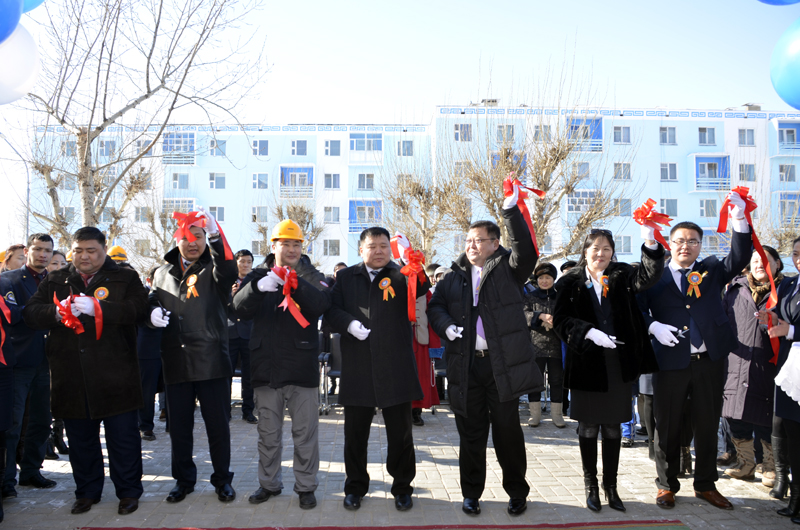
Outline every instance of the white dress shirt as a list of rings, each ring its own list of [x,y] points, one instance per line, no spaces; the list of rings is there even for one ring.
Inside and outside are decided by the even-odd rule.
[[[683,268],[693,269],[696,261],[691,264],[687,267],[680,267],[674,259],[669,261],[669,268],[675,282],[677,286],[679,291],[683,292],[682,283],[682,273],[679,271]],[[690,344],[690,352],[693,353],[706,352],[707,348],[704,341],[700,348],[696,348]],[[687,293],[683,293],[684,295]]]
[[[471,269],[471,274],[473,294],[473,306],[477,308],[477,296],[479,289],[481,278],[482,267],[478,267],[472,264]],[[476,331],[475,350],[488,350],[488,344],[485,338],[480,337]]]

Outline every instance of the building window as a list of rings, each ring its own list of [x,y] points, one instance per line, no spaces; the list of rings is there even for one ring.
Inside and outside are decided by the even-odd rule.
[[[661,181],[667,182],[672,181],[677,181],[677,163],[661,163],[660,166]]]
[[[269,254],[268,249],[268,245],[267,241],[261,240],[252,240],[251,243],[251,251],[254,255],[261,256],[265,256]]]
[[[626,126],[614,126],[614,143],[621,144],[630,144],[630,127]]]
[[[715,145],[715,128],[707,127],[700,127],[699,130],[699,145]]]
[[[664,214],[673,218],[676,218],[678,214],[678,204],[677,199],[660,199],[660,213]]]
[[[61,141],[61,151],[62,155],[67,156],[76,156],[76,141]]]
[[[305,187],[309,186],[308,178],[308,174],[305,172],[288,172],[288,180],[285,185],[289,187]]]
[[[374,174],[358,174],[358,190],[374,190]]]
[[[325,156],[340,156],[340,140],[325,140]]]
[[[226,152],[226,141],[214,139],[210,139],[210,156],[225,156]]]
[[[251,218],[252,222],[264,223],[267,222],[268,216],[268,206],[252,206],[252,213]]]
[[[296,140],[292,142],[292,155],[301,156],[307,156],[307,140]]]
[[[780,196],[780,206],[781,220],[785,225],[794,226],[798,226],[798,209],[800,196],[796,193],[782,193]]]
[[[340,189],[340,174],[324,174],[324,189]]]
[[[151,215],[149,207],[135,207],[135,222],[148,222]]]
[[[627,181],[631,180],[631,163],[614,163],[614,180],[625,180]]]
[[[454,135],[455,141],[460,142],[472,142],[472,124],[455,124]]]
[[[323,256],[340,256],[340,240],[327,240],[327,239],[323,241]]]
[[[339,223],[339,207],[324,207],[324,223]]]
[[[454,236],[454,242],[453,249],[456,254],[460,254],[463,253],[466,246],[466,234],[462,234]]]
[[[497,143],[514,142],[514,125],[497,125]]]
[[[631,199],[614,199],[614,211],[616,216],[623,217],[631,217]]]
[[[357,206],[356,211],[358,223],[374,223],[377,221],[375,213],[375,206]]]
[[[225,184],[226,178],[224,173],[209,173],[209,187],[212,189],[225,189]]]
[[[371,133],[367,134],[361,133],[350,133],[350,151],[382,151],[382,134]]]
[[[184,213],[187,213],[194,210],[194,199],[163,199],[162,204],[162,213],[169,214],[176,211]]]
[[[779,170],[780,182],[796,182],[796,167],[793,163],[789,165],[780,165]]]
[[[100,140],[99,154],[100,156],[109,157],[113,156],[116,150],[116,141],[110,140]]]
[[[253,189],[268,189],[268,174],[264,173],[253,173],[252,184]]]
[[[164,153],[182,152],[194,152],[195,133],[164,133],[163,150]]]
[[[676,144],[676,127],[660,127],[660,143],[664,145],[672,145]]]
[[[702,179],[718,179],[718,163],[698,163],[699,173],[698,177]]]
[[[172,182],[172,189],[188,189],[188,179],[189,175],[185,174],[173,173]]]
[[[67,223],[70,224],[74,221],[75,215],[75,207],[59,207],[59,213],[60,217]]]
[[[754,146],[754,129],[738,129],[739,143],[740,146]]]
[[[152,156],[152,147],[151,149],[152,140],[136,140],[135,145],[135,154],[138,155],[144,152],[146,156]]]
[[[113,208],[104,208],[101,214],[100,218],[100,222],[105,224],[109,224],[113,222],[114,213],[115,213]]]
[[[58,188],[62,190],[66,190],[70,191],[76,189],[76,177],[72,175],[64,173],[59,173],[57,179],[58,177]]]
[[[618,254],[627,254],[631,253],[631,236],[623,235],[614,236],[615,252]]]
[[[268,140],[252,140],[252,154],[258,156],[268,156],[269,150],[269,144]]]
[[[146,239],[135,240],[135,251],[139,256],[146,257],[150,257],[152,254],[151,250],[150,241]]]
[[[214,216],[217,221],[221,222],[225,222],[225,208],[221,206],[209,206],[209,213]]]
[[[717,217],[717,201],[713,199],[705,199],[700,201],[700,217]]]
[[[739,164],[739,177],[740,181],[755,182],[756,179],[755,164]]]
[[[413,141],[397,141],[397,156],[413,156]]]
[[[551,129],[550,125],[534,125],[534,142],[549,142],[551,138]]]
[[[578,163],[573,163],[573,171],[580,179],[584,179],[589,177],[590,171],[589,162],[580,162]]]
[[[778,133],[779,135],[779,144],[796,144],[796,131],[793,129],[779,129]]]
[[[576,190],[576,191],[568,194],[567,209],[568,213],[581,213],[589,211],[593,205],[595,200],[596,191],[592,190]]]

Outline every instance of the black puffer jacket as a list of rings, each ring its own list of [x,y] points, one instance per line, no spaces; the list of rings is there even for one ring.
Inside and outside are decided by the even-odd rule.
[[[544,357],[561,358],[562,356],[560,340],[552,328],[548,330],[542,325],[543,321],[538,317],[543,314],[553,315],[555,306],[556,292],[554,288],[546,290],[536,288],[531,291],[525,290],[525,315],[529,325],[531,338],[537,357]]]
[[[295,270],[298,276],[298,287],[291,295],[309,324],[306,328],[302,327],[290,312],[278,306],[285,299],[281,287],[275,292],[262,292],[257,287],[258,281],[264,277],[274,265],[274,255],[269,254],[265,261],[248,275],[233,298],[232,309],[240,318],[254,321],[249,345],[251,353],[251,383],[254,388],[265,386],[279,388],[289,385],[304,387],[316,387],[319,383],[319,344],[317,322],[319,318],[330,306],[330,292],[324,275],[313,266],[307,256],[302,256]]]
[[[503,211],[504,219],[511,241],[511,251],[501,247],[484,264],[479,292],[479,306],[490,354],[491,364],[501,402],[513,400],[524,394],[537,392],[543,390],[543,377],[537,365],[524,310],[523,286],[534,269],[538,257],[534,248],[528,228],[518,208],[514,207]],[[474,356],[475,340],[472,314],[474,310],[471,274],[471,266],[464,253],[451,266],[452,271],[437,284],[427,312],[432,329],[441,338],[447,357],[447,375],[450,388],[451,409],[454,413],[465,416],[470,367]],[[451,325],[463,327],[462,337],[452,341],[447,340],[446,329]]]
[[[180,262],[181,258],[178,248],[173,249],[164,256],[167,263],[156,271],[150,297],[151,309],[162,307],[171,313],[168,326],[164,330],[162,338],[162,357],[165,383],[169,384],[232,377],[232,371],[228,350],[227,306],[232,285],[238,275],[236,261],[224,259],[224,248],[220,239],[209,243],[201,257],[183,273]],[[189,289],[188,281],[193,281],[197,296],[187,297]]]

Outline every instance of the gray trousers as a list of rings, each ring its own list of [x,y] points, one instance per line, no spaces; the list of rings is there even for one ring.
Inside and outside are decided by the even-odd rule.
[[[319,391],[317,387],[308,388],[296,386],[287,386],[276,389],[266,386],[254,388],[255,404],[259,420],[258,425],[259,438],[258,442],[259,460],[258,476],[260,486],[270,491],[279,491],[283,489],[281,464],[282,444],[282,430],[284,419],[284,407],[288,406],[289,415],[292,421],[292,436],[294,447],[293,469],[295,478],[294,492],[313,492],[318,488],[319,450],[318,440],[319,400]]]

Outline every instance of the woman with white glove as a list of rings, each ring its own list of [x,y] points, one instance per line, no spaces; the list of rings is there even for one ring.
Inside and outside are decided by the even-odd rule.
[[[652,286],[662,277],[665,250],[654,240],[652,230],[643,227],[642,234],[646,244],[642,246],[641,264],[637,266],[614,261],[615,247],[612,232],[596,228],[586,237],[578,265],[565,274],[556,284],[557,294],[553,318],[555,332],[567,344],[564,385],[571,390],[570,417],[579,421],[578,431],[588,508],[594,512],[601,509],[597,476],[597,435],[602,430],[603,488],[610,507],[623,512],[625,508],[616,491],[621,442],[620,424],[630,421],[632,416],[632,386],[642,373],[656,372],[658,366],[635,294]]]

